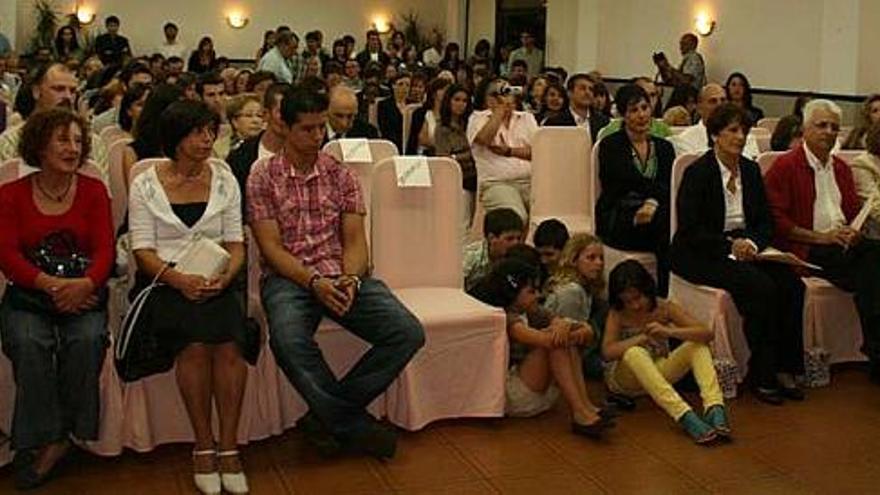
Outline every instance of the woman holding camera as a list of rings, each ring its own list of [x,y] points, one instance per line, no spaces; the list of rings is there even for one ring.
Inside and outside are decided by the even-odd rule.
[[[517,212],[524,221],[528,221],[531,167],[531,139],[539,127],[532,113],[516,110],[516,98],[521,95],[521,88],[510,86],[503,78],[485,82],[477,96],[477,107],[482,109],[473,112],[467,125],[467,137],[471,144],[478,175],[478,198],[486,211],[501,208],[510,208]]]
[[[177,380],[195,436],[193,456],[195,485],[204,494],[233,493],[247,493],[248,485],[236,450],[238,424],[247,375],[244,355],[248,345],[243,308],[230,285],[243,265],[244,254],[239,187],[235,178],[226,168],[209,162],[220,118],[203,102],[184,100],[172,103],[160,116],[161,141],[164,155],[170,157],[134,178],[131,187],[129,215],[132,248],[138,265],[137,286],[143,287],[156,277],[163,284],[154,289],[142,315],[158,338],[161,350],[175,357]],[[172,263],[178,262],[192,239],[205,238],[222,246],[231,255],[225,272],[211,279],[177,270]],[[216,405],[219,417],[219,442],[215,444],[212,426],[212,398]]]
[[[86,122],[68,109],[54,108],[31,115],[23,127],[19,149],[21,159],[41,170],[0,187],[0,269],[11,282],[0,307],[0,334],[4,352],[13,364],[16,392],[12,432],[12,447],[16,452],[16,486],[20,489],[34,488],[44,483],[71,447],[71,437],[84,441],[98,439],[100,401],[99,378],[108,342],[104,290],[113,263],[113,238],[109,196],[101,181],[77,173],[89,154],[90,144]]]

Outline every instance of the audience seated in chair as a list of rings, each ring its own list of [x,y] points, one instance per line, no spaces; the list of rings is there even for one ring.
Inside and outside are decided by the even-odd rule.
[[[686,129],[670,139],[675,146],[676,154],[696,153],[701,154],[711,148],[709,136],[707,132],[705,123],[715,108],[727,102],[727,98],[724,88],[714,82],[703,87],[699,94],[697,108],[700,119],[698,123]],[[753,161],[759,153],[758,144],[750,134],[746,139],[743,155]]]
[[[405,150],[405,154],[410,155],[422,154],[431,156],[435,155],[435,132],[440,120],[441,107],[446,91],[451,84],[447,80],[437,78],[430,82],[427,89],[427,96],[422,106],[412,113],[408,139]]]
[[[341,84],[329,90],[328,124],[324,144],[332,140],[358,138],[375,139],[379,138],[379,132],[374,126],[359,118],[357,113],[358,105],[356,93],[351,89]]]
[[[138,175],[132,182],[129,208],[131,245],[137,264],[136,290],[144,289],[156,277],[164,284],[152,290],[140,317],[151,324],[162,350],[174,358],[177,381],[195,437],[193,456],[195,486],[204,494],[219,493],[221,486],[229,493],[247,493],[247,484],[237,452],[237,433],[247,374],[244,356],[248,354],[248,340],[241,294],[237,294],[235,280],[244,263],[245,255],[239,190],[231,173],[208,162],[220,119],[205,102],[182,100],[171,104],[160,116],[162,150],[169,159]],[[227,269],[214,280],[183,272],[167,264],[177,262],[194,231],[220,245],[231,255]],[[216,403],[220,423],[219,441],[215,442],[212,426],[212,396]]]
[[[863,203],[870,200],[874,201],[870,214],[863,228],[863,233],[866,238],[880,241],[880,122],[872,125],[865,135],[865,152],[850,163],[857,192]]]
[[[765,178],[768,198],[774,219],[775,233],[773,244],[780,249],[793,252],[801,258],[823,268],[816,274],[842,289],[855,293],[855,300],[864,337],[862,351],[870,361],[870,377],[876,383],[880,383],[880,244],[876,241],[863,238],[860,232],[848,227],[859,211],[861,202],[857,194],[850,167],[832,154],[840,128],[841,110],[835,103],[817,98],[804,106],[804,144],[777,159]]]
[[[379,127],[382,138],[392,142],[396,145],[398,150],[402,151],[405,149],[403,141],[403,125],[404,113],[407,105],[406,100],[409,92],[410,84],[410,75],[403,73],[396,76],[390,81],[392,86],[392,96],[380,101],[378,105],[378,111]]]
[[[425,342],[424,332],[418,320],[397,299],[382,281],[370,276],[364,219],[365,211],[361,189],[354,172],[320,150],[326,125],[327,96],[298,90],[284,97],[280,111],[284,124],[284,144],[282,153],[258,161],[248,177],[248,209],[250,224],[264,260],[265,268],[261,299],[269,322],[270,344],[278,364],[311,409],[301,422],[310,439],[327,454],[344,448],[381,458],[393,457],[396,447],[396,435],[380,426],[364,409],[386,389]],[[345,376],[337,380],[319,351],[313,336],[323,316],[331,318],[373,346]],[[319,211],[307,206],[314,202],[323,206]]]
[[[34,73],[30,83],[21,88],[19,92],[24,97],[30,99],[30,112],[23,118],[28,118],[34,112],[56,107],[72,109],[77,89],[77,81],[75,75],[64,64],[53,63],[43,66]],[[19,146],[23,125],[6,128],[0,136],[0,163],[19,156]],[[107,150],[105,144],[96,136],[90,135],[91,145],[89,158],[96,164],[105,183],[108,183],[108,175]]]
[[[755,261],[754,256],[770,244],[773,233],[773,223],[758,165],[741,155],[751,120],[746,111],[730,102],[717,107],[705,123],[715,145],[684,172],[677,196],[677,228],[671,250],[673,272],[690,282],[722,289],[730,293],[744,321],[744,329],[751,353],[749,366],[754,394],[765,402],[780,404],[784,398],[802,400],[803,396],[793,378],[804,373],[803,350],[803,330],[804,284],[787,264]]]
[[[593,144],[597,141],[599,131],[609,124],[609,118],[600,112],[591,110],[594,103],[594,96],[593,92],[594,84],[593,79],[587,74],[581,73],[572,75],[566,83],[570,105],[569,109],[563,109],[561,113],[546,120],[543,125],[550,126],[577,126],[584,127],[589,131]]]
[[[606,245],[622,250],[650,251],[657,257],[660,294],[665,295],[668,287],[669,201],[670,181],[674,152],[671,144],[664,139],[649,135],[651,116],[648,96],[641,87],[631,84],[618,89],[615,101],[619,114],[623,116],[624,128],[599,141],[599,178],[602,190],[596,204],[596,232]]]
[[[511,208],[526,222],[530,200],[531,154],[531,140],[538,127],[533,115],[516,109],[516,101],[508,83],[502,79],[497,79],[485,85],[483,94],[478,94],[475,99],[485,103],[486,108],[473,112],[468,123],[467,135],[470,142],[477,169],[479,179],[477,199],[487,212],[499,208]]]
[[[515,211],[505,208],[498,208],[487,213],[483,220],[483,232],[485,236],[484,240],[475,242],[465,247],[463,260],[464,287],[466,292],[470,293],[481,279],[487,275],[493,263],[497,262],[505,256],[509,248],[523,242],[525,233],[525,226],[523,221]]]
[[[20,157],[40,169],[35,173],[0,187],[0,270],[14,284],[8,288],[0,306],[0,329],[3,351],[13,364],[16,394],[10,444],[16,452],[15,485],[20,489],[34,488],[44,483],[72,446],[71,441],[98,440],[100,409],[99,379],[108,343],[105,287],[113,262],[113,239],[109,197],[102,182],[77,173],[89,154],[89,138],[86,122],[67,108],[50,108],[33,113],[17,134]],[[67,250],[71,248],[90,263],[81,267]],[[64,259],[62,270],[58,270],[59,259]],[[73,245],[64,246],[65,238]]]
[[[650,78],[644,77],[637,77],[633,79],[633,83],[643,89],[648,98],[650,112],[652,116],[660,101],[660,92],[657,86]],[[648,133],[652,136],[662,138],[667,138],[673,134],[668,125],[661,119],[652,117]],[[622,114],[611,120],[608,125],[599,131],[598,138],[600,140],[609,135],[620,130],[623,124]],[[609,109],[612,104],[608,103]]]

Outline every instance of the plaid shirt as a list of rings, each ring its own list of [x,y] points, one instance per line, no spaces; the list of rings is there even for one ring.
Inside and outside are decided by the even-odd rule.
[[[249,223],[264,220],[275,220],[278,224],[284,248],[305,265],[328,277],[343,274],[343,248],[341,234],[342,215],[346,213],[366,214],[360,183],[353,172],[322,151],[318,156],[312,171],[305,175],[297,174],[293,166],[280,154],[256,162],[247,181],[247,202]],[[270,267],[264,266],[267,273]]]

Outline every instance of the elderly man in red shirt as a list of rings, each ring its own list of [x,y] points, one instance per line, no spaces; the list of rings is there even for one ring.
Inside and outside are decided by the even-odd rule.
[[[768,198],[775,222],[775,247],[793,252],[803,259],[822,267],[822,271],[815,273],[839,287],[854,293],[864,338],[862,350],[870,359],[870,375],[873,382],[880,384],[880,244],[861,237],[860,233],[849,226],[861,207],[850,168],[841,160],[831,155],[840,129],[841,109],[829,100],[813,100],[804,107],[804,144],[778,158],[765,178]]]

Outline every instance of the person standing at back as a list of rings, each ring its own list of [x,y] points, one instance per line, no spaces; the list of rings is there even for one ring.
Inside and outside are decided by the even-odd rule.
[[[104,65],[121,65],[126,57],[132,57],[131,49],[127,38],[118,34],[120,26],[120,21],[117,16],[112,15],[106,18],[105,23],[106,33],[98,36],[95,40],[95,51]]]

